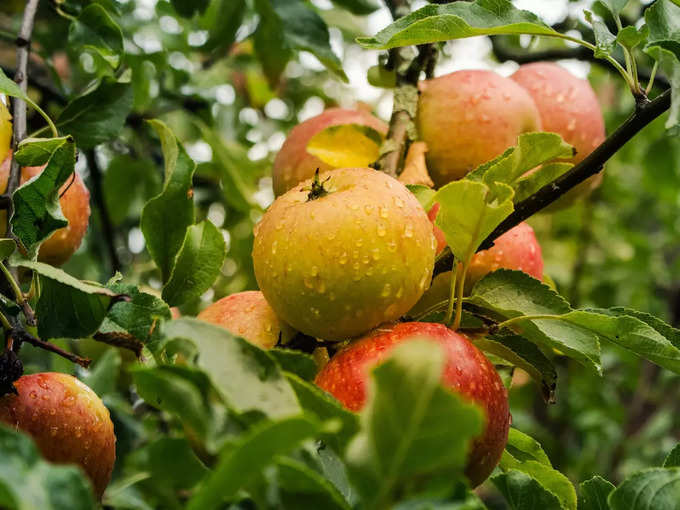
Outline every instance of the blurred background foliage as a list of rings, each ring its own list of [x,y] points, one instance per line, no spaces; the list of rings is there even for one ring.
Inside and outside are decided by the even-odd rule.
[[[365,0],[314,0],[302,3],[307,11],[328,23],[329,46],[342,63],[347,83],[321,63],[318,55],[293,40],[300,26],[281,27],[267,8],[268,2],[257,0],[213,0],[204,12],[198,12],[204,3],[187,0],[99,0],[123,32],[125,53],[121,67],[114,71],[97,52],[81,48],[76,52],[68,43],[68,26],[89,1],[64,0],[42,3],[36,22],[32,59],[29,66],[31,96],[56,117],[70,99],[87,89],[95,80],[112,74],[129,82],[135,97],[119,137],[80,154],[77,167],[92,193],[93,216],[85,243],[64,269],[79,278],[105,281],[119,269],[131,283],[158,290],[161,282],[144,248],[144,239],[138,227],[142,204],[160,191],[163,168],[160,147],[145,118],[160,118],[170,125],[198,165],[194,189],[200,219],[207,217],[223,231],[229,253],[215,287],[195,302],[185,305],[180,312],[191,316],[218,297],[256,287],[251,264],[252,228],[272,200],[270,165],[291,127],[333,105],[367,107],[388,121],[392,102],[391,90],[370,86],[366,74],[385,55],[360,49],[353,38],[374,33],[391,21],[388,10]],[[589,199],[563,211],[531,218],[543,248],[547,273],[573,305],[599,307],[626,306],[650,312],[680,327],[680,215],[680,140],[667,134],[662,117],[645,129],[607,164],[603,185]],[[624,352],[607,348],[603,356],[606,381],[565,359],[559,366],[557,404],[546,407],[535,387],[518,376],[510,397],[514,424],[543,443],[554,465],[576,481],[598,473],[615,482],[637,469],[659,463],[680,437],[678,426],[680,377]],[[132,452],[159,424],[160,414],[146,413],[142,422],[130,418],[143,413],[133,405],[119,352],[85,342],[80,349],[102,357],[83,378],[111,406],[119,433],[119,472],[143,461],[147,448]],[[472,38],[443,45],[436,75],[464,68],[492,68],[507,76],[518,66],[486,38]],[[578,60],[564,60],[568,69],[591,80],[603,107],[609,132],[633,110],[633,101],[619,76],[598,65]],[[579,31],[585,3],[562,0],[516,1],[517,6],[537,11],[547,21]],[[4,0],[0,5],[0,65],[11,77],[15,65],[13,39],[20,23],[22,0]],[[503,40],[506,49],[524,55],[551,49],[555,43],[520,38]],[[74,371],[73,367],[58,358],[35,353],[25,359],[35,367]],[[630,2],[627,13],[636,20],[643,2]],[[29,119],[29,133],[42,127],[42,121],[33,113]]]

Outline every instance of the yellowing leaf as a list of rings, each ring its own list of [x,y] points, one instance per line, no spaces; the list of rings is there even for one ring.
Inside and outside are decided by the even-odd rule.
[[[379,156],[379,151],[382,140],[382,135],[371,127],[355,124],[344,124],[326,128],[312,137],[307,146],[307,152],[317,157],[323,162],[336,168],[353,167],[365,167],[377,160]]]
[[[12,135],[12,128],[11,115],[4,103],[0,99],[0,163],[5,160],[6,157],[9,152]]]
[[[426,186],[432,188],[434,184],[429,175],[426,163],[425,155],[428,149],[425,142],[419,141],[413,143],[409,148],[405,161],[404,170],[399,176],[398,180],[405,184]]]

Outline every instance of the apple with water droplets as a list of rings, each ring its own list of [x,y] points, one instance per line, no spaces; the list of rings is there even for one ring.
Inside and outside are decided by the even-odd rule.
[[[322,173],[334,168],[307,151],[307,146],[311,139],[318,133],[329,127],[347,124],[356,124],[371,127],[383,135],[387,133],[387,125],[367,111],[362,109],[329,108],[320,114],[304,121],[293,128],[276,156],[272,171],[274,193],[279,196],[303,181],[313,177],[317,169]]]
[[[278,317],[302,333],[327,340],[340,340],[355,337],[385,322],[397,319],[415,304],[429,285],[433,269],[436,242],[427,215],[413,194],[395,179],[381,172],[366,168],[347,168],[330,171],[299,185],[276,199],[255,228],[253,255],[255,275],[261,291]]]
[[[420,93],[417,125],[421,137],[428,147],[427,164],[430,175],[436,186],[440,187],[453,180],[459,179],[478,166],[502,154],[507,148],[516,145],[518,136],[524,132],[541,131],[541,123],[539,113],[530,95],[515,82],[492,71],[480,70],[464,70],[420,82],[419,87]]]
[[[273,347],[280,341],[284,344],[294,336],[295,332],[292,328],[278,318],[260,291],[244,291],[227,296],[206,307],[196,318],[222,327],[234,335],[238,336],[264,349],[269,349]]]
[[[57,464],[75,464],[81,467],[93,484],[95,495],[100,499],[110,479],[114,464],[116,438],[109,412],[99,397],[86,385],[72,376],[61,373],[40,373],[21,377],[14,384],[18,394],[9,394],[0,398],[0,421],[31,436],[46,459]]]
[[[60,189],[60,197],[59,201],[62,212],[67,221],[68,225],[55,231],[41,244],[38,256],[39,261],[58,266],[63,265],[78,249],[87,231],[90,215],[89,192],[79,174],[74,173],[73,178],[69,178]],[[6,189],[10,171],[11,153],[0,165],[0,193],[4,193]],[[42,172],[46,166],[22,168],[20,185]],[[6,211],[0,211],[0,235],[4,236],[6,227]]]
[[[499,461],[507,441],[510,419],[507,391],[493,365],[465,336],[437,323],[410,322],[383,326],[339,351],[319,373],[315,381],[317,385],[331,394],[351,411],[360,411],[367,401],[369,371],[387,357],[395,346],[413,339],[425,339],[436,342],[444,348],[446,360],[441,382],[454,392],[480,406],[485,418],[485,427],[481,436],[475,439],[469,452],[466,473],[472,485],[477,486],[487,478]]]
[[[574,147],[576,154],[570,161],[577,165],[605,140],[605,127],[603,115],[596,95],[588,81],[575,76],[562,66],[551,62],[537,62],[522,65],[510,78],[526,90],[532,97],[538,109],[544,131],[557,133],[568,143]],[[602,173],[599,172],[565,194],[552,207],[564,207],[572,204],[575,200],[588,194],[602,182]]]

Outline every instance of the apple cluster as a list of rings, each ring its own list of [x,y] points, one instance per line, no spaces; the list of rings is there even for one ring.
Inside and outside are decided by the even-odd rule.
[[[434,224],[440,205],[425,211],[412,193],[397,179],[370,168],[334,168],[306,150],[313,136],[329,127],[347,124],[365,125],[384,135],[388,131],[384,123],[365,111],[331,108],[293,128],[277,156],[273,168],[273,183],[276,199],[255,228],[253,254],[255,274],[260,290],[231,295],[207,307],[198,318],[217,324],[265,349],[285,344],[296,332],[325,341],[342,341],[343,347],[321,366],[315,382],[352,411],[360,411],[367,400],[369,371],[399,343],[422,337],[442,345],[448,361],[441,380],[448,388],[482,407],[487,422],[483,434],[474,441],[469,453],[466,474],[473,487],[485,480],[498,462],[507,441],[510,418],[507,393],[494,366],[465,335],[441,324],[422,322],[398,322],[405,317],[422,317],[431,306],[449,298],[451,272],[432,277],[435,256],[447,246],[442,232]],[[516,144],[519,134],[535,131],[554,131],[575,148],[574,164],[581,160],[604,139],[604,122],[598,103],[590,85],[554,63],[538,63],[521,66],[509,79],[487,70],[460,71],[419,83],[417,129],[426,149],[427,172],[437,188],[465,176],[470,171]],[[477,253],[470,264],[465,289],[468,293],[476,281],[498,268],[521,270],[537,279],[543,279],[543,253],[532,228],[523,222],[496,240],[493,248]],[[599,183],[596,176],[560,199],[561,208],[587,193]]]

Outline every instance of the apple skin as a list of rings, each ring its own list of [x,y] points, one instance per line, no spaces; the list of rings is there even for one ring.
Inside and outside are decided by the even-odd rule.
[[[116,438],[109,412],[100,399],[88,386],[70,375],[59,373],[40,373],[23,376],[14,383],[19,395],[10,394],[0,398],[0,421],[31,436],[46,459],[54,463],[79,465],[92,481],[95,494],[100,500],[109,482],[115,461],[115,450]]]
[[[386,174],[367,168],[345,168],[331,171],[320,175],[319,180],[328,194],[317,199],[309,200],[311,180],[302,183],[275,200],[256,227],[253,251],[254,270],[259,287],[277,316],[297,330],[307,335],[328,340],[341,340],[358,336],[385,322],[397,319],[411,308],[420,298],[430,281],[434,265],[435,243],[432,227],[423,208],[405,186]]]
[[[274,193],[279,196],[303,181],[313,177],[318,168],[321,173],[335,168],[313,155],[308,153],[306,148],[311,138],[319,132],[331,126],[347,124],[356,124],[368,126],[385,135],[387,131],[387,125],[364,109],[354,110],[338,108],[330,108],[318,115],[308,119],[293,128],[275,158],[272,173]]]
[[[75,173],[75,179],[69,178],[62,186],[60,190],[60,204],[62,212],[69,223],[66,227],[57,230],[40,245],[38,257],[40,261],[56,266],[61,266],[73,255],[80,245],[86,233],[90,215],[89,192],[79,174]],[[0,193],[5,193],[10,170],[11,158],[11,153],[0,166]],[[42,172],[43,167],[23,167],[20,182],[22,184]],[[6,214],[3,210],[0,214],[0,235],[5,235],[5,222]]]
[[[0,98],[0,161],[4,160],[11,149],[12,131],[12,117],[5,103]]]
[[[494,158],[516,144],[518,135],[526,132],[541,131],[541,123],[538,111],[530,95],[516,83],[492,71],[480,70],[467,70],[455,72],[419,83],[420,94],[417,124],[421,138],[425,141],[429,150],[427,154],[427,165],[431,177],[437,187],[461,178],[479,165]]]
[[[339,400],[344,406],[353,411],[361,410],[367,399],[369,370],[387,357],[390,351],[397,345],[415,338],[425,338],[438,343],[444,348],[447,358],[442,378],[443,384],[454,392],[479,405],[485,414],[486,424],[483,435],[475,440],[469,453],[466,474],[473,486],[477,486],[487,478],[499,461],[507,441],[510,419],[507,391],[493,365],[464,335],[454,332],[442,324],[415,322],[409,322],[381,327],[339,351],[319,373],[315,380],[316,384]]]
[[[269,349],[274,347],[280,339],[285,343],[293,337],[295,332],[291,327],[280,321],[260,291],[243,291],[220,299],[203,310],[196,318],[222,327],[234,335],[239,336],[263,349]]]
[[[532,97],[538,109],[544,131],[558,133],[564,140],[575,148],[577,154],[569,161],[575,164],[580,162],[604,141],[606,135],[603,115],[596,95],[588,81],[578,78],[559,65],[551,62],[537,62],[522,65],[510,78],[525,89]],[[557,208],[569,206],[577,199],[586,196],[602,182],[602,173],[600,172],[571,190],[557,202]]]

